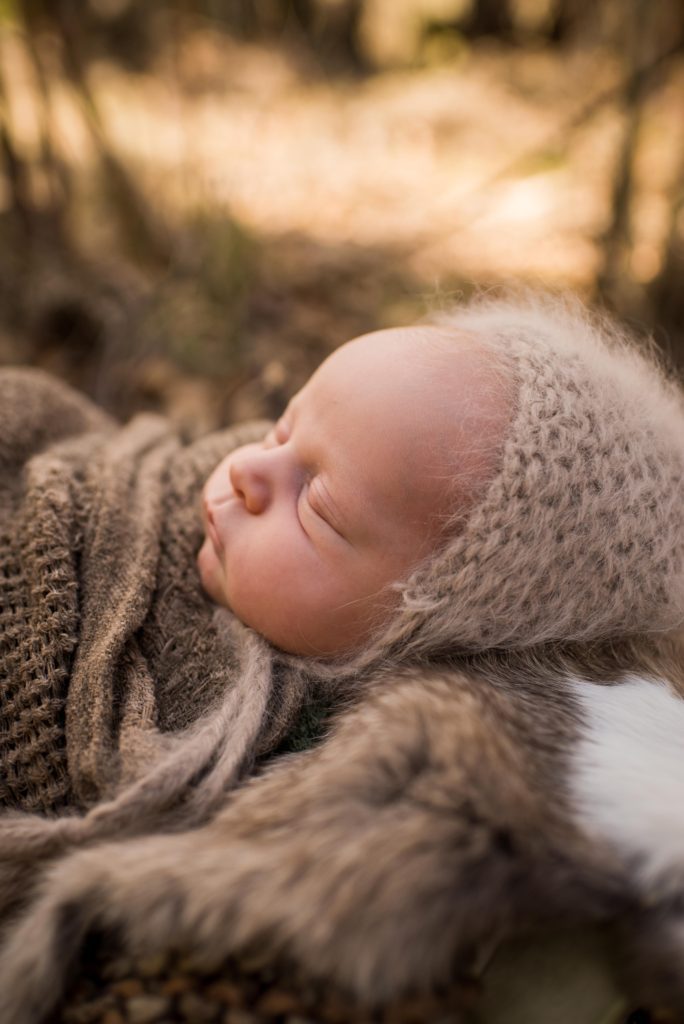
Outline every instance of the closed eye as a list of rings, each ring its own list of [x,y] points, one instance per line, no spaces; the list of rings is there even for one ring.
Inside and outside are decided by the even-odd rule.
[[[326,507],[324,498],[325,490],[316,477],[306,482],[302,490],[302,494],[305,494],[306,499],[305,503],[309,511],[319,520],[324,523],[326,527],[339,537],[345,539],[343,535],[337,527],[329,511]]]
[[[325,517],[317,507],[312,503],[310,495],[310,482],[306,481],[303,485],[299,493],[297,501],[297,515],[303,530],[308,536],[313,528],[314,532],[321,529],[329,530],[333,529]]]
[[[303,484],[299,492],[297,503],[297,508],[298,516],[306,532],[305,522],[310,521],[312,516],[325,523],[326,522],[324,518],[311,502],[310,487],[310,481],[306,480]]]

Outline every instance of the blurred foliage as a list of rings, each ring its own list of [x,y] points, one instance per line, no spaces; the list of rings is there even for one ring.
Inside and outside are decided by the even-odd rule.
[[[23,0],[0,0],[0,361],[36,363],[61,373],[122,417],[142,407],[163,408],[192,434],[244,415],[273,415],[330,349],[356,333],[422,316],[429,308],[480,286],[515,280],[552,289],[570,287],[614,309],[640,330],[651,331],[684,364],[684,7],[679,0],[357,0]]]

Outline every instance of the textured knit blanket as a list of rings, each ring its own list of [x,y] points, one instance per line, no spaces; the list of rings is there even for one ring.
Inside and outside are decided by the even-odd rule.
[[[202,484],[215,464],[234,446],[263,435],[264,424],[219,432],[191,445],[183,445],[164,418],[143,414],[121,428],[80,396],[45,375],[27,370],[4,370],[0,375],[0,401],[3,428],[0,446],[0,677],[3,689],[0,711],[0,802],[7,811],[30,812],[35,816],[0,819],[0,913],[22,899],[36,860],[50,859],[74,845],[203,821],[259,757],[275,749],[301,710],[300,725],[311,718],[300,673],[275,668],[270,647],[225,611],[215,608],[201,591],[194,557],[203,538],[199,502]]]

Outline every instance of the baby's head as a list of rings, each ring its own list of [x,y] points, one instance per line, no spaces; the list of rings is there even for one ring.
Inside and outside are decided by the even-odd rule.
[[[351,341],[334,352],[293,399],[263,442],[236,449],[214,470],[203,492],[207,535],[198,559],[202,581],[209,595],[282,649],[296,654],[335,655],[365,644],[401,601],[395,585],[432,552],[470,507],[494,472],[503,435],[513,410],[513,389],[497,357],[470,334],[432,326],[380,331]]]
[[[680,395],[655,366],[616,331],[588,316],[577,303],[483,301],[454,310],[432,326],[374,333],[349,343],[332,354],[295,398],[263,443],[238,449],[218,466],[205,487],[206,539],[198,559],[205,590],[278,647],[295,654],[334,655],[363,648],[380,656],[392,649],[416,654],[527,645],[558,639],[586,639],[674,627],[684,621],[684,417]]]

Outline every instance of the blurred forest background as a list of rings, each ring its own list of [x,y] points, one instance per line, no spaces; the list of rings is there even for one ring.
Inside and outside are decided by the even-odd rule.
[[[639,331],[650,332],[684,366],[684,3],[680,0],[16,0],[0,0],[0,363],[30,362],[60,373],[122,418],[143,407],[167,411],[191,436],[240,417],[274,414],[329,350],[356,333],[410,321],[479,287],[515,280],[553,289],[569,288],[614,310]]]

